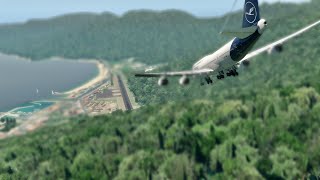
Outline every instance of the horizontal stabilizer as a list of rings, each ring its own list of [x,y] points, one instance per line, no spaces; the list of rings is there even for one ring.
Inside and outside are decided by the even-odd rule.
[[[229,36],[241,38],[245,38],[249,36],[254,33],[257,29],[257,27],[250,27],[248,28],[244,28],[237,31],[229,30],[223,31],[219,33],[226,36]]]

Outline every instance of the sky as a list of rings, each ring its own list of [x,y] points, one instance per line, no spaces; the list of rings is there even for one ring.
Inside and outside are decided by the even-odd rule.
[[[130,10],[145,9],[159,10],[172,9],[178,9],[183,10],[200,17],[209,17],[221,15],[230,11],[234,0],[162,0],[0,0],[0,23],[24,22],[30,19],[38,18],[47,18],[68,13],[83,12],[96,12],[98,13],[107,11],[115,14],[120,15]],[[309,1],[310,0],[260,0],[260,3],[265,2],[293,2],[297,3]],[[236,10],[242,7],[244,0],[237,0]]]

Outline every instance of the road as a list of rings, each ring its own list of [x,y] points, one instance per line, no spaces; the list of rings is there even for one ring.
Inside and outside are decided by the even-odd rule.
[[[119,86],[123,99],[126,110],[132,110],[133,108],[128,95],[127,91],[123,82],[120,76],[118,75],[117,76],[118,81],[119,85]]]
[[[80,100],[84,97],[89,95],[94,91],[95,91],[101,87],[101,86],[105,84],[110,80],[107,79],[105,80],[104,80],[99,83],[86,92],[82,94],[75,99]]]

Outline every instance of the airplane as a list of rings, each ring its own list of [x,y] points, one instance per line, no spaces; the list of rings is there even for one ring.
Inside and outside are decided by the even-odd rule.
[[[158,84],[160,86],[165,86],[169,84],[168,77],[180,77],[179,84],[182,85],[186,85],[190,83],[190,77],[196,76],[200,76],[202,80],[201,85],[204,85],[203,78],[207,84],[213,84],[212,76],[216,76],[218,80],[224,79],[227,76],[237,76],[240,74],[236,71],[241,67],[246,67],[250,65],[250,59],[264,52],[271,53],[283,51],[283,44],[289,40],[302,34],[314,27],[320,24],[320,20],[290,35],[254,51],[250,52],[255,44],[261,37],[267,28],[268,24],[266,19],[260,18],[259,5],[258,0],[245,0],[243,17],[242,30],[238,32],[222,32],[222,34],[237,36],[215,52],[204,57],[198,61],[193,65],[192,70],[172,72],[153,73],[147,72],[135,74],[136,77],[159,77]]]

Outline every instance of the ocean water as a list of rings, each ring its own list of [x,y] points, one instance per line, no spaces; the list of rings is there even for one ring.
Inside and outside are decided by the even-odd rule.
[[[15,56],[0,54],[0,112],[5,112],[17,107],[21,107],[25,104],[36,101],[40,101],[46,99],[54,98],[51,93],[52,91],[57,92],[62,92],[70,90],[87,82],[98,74],[98,68],[94,63],[71,60],[60,59],[36,61],[38,62],[31,61]]]
[[[32,113],[46,108],[54,104],[53,102],[44,102],[46,101],[42,102],[40,101],[38,102],[32,102],[21,105],[21,107],[15,109],[12,113],[18,113],[23,114]]]

